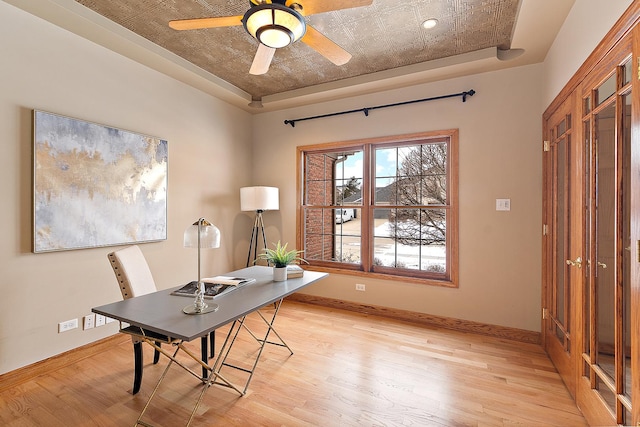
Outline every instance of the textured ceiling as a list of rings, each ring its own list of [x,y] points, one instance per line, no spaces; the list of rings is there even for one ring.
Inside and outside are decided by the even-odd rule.
[[[503,50],[510,49],[520,0],[415,0],[403,2],[394,0],[376,0],[369,6],[317,14],[306,17],[306,22],[353,55],[352,59],[344,66],[337,66],[303,43],[299,42],[276,51],[268,73],[260,76],[249,75],[249,70],[257,48],[257,41],[247,34],[242,26],[179,31],[169,28],[168,21],[179,19],[242,15],[251,6],[248,0],[75,0],[80,4],[173,53],[249,94],[256,100],[266,96],[462,54],[493,47]],[[438,18],[439,24],[435,29],[427,30],[420,25],[427,18]]]

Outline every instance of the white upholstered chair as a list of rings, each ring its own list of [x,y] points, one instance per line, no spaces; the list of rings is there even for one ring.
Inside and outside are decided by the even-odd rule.
[[[154,279],[144,256],[139,247],[135,245],[107,254],[119,284],[123,299],[127,299],[157,291]]]
[[[123,299],[126,299],[154,292],[157,290],[154,279],[144,256],[139,247],[135,245],[109,253],[108,258],[116,276]],[[121,331],[132,335],[134,350],[135,367],[134,382],[132,393],[136,394],[139,390],[142,378],[143,368],[142,336],[145,332],[138,329],[138,331],[134,328],[121,328]],[[169,337],[157,337],[160,339],[156,343],[159,347],[162,341],[167,342],[171,341]],[[160,353],[157,349],[154,352],[154,365],[158,362]]]
[[[108,258],[116,276],[123,299],[136,297],[157,291],[154,279],[143,253],[136,244],[113,252],[108,253]],[[132,393],[135,394],[139,391],[142,379],[143,369],[143,361],[142,342],[146,340],[155,340],[154,364],[158,363],[161,350],[161,343],[171,343],[175,341],[170,337],[143,330],[137,327],[131,326],[122,328],[120,332],[130,334],[133,340],[135,365],[134,382]],[[201,341],[202,359],[213,358],[215,350],[215,331],[209,335],[209,344],[204,336]],[[208,374],[203,366],[203,378]],[[210,349],[208,354],[206,348]]]

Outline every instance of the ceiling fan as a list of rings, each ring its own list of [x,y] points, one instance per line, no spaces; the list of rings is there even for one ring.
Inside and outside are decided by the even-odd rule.
[[[231,16],[173,20],[169,22],[169,26],[176,30],[186,30],[236,26],[243,25],[247,32],[259,42],[258,48],[249,72],[254,75],[265,74],[268,70],[276,49],[281,48],[300,40],[315,50],[336,65],[340,66],[348,62],[351,58],[351,54],[305,22],[304,16],[331,11],[371,5],[374,0],[250,0],[250,9],[242,16]]]

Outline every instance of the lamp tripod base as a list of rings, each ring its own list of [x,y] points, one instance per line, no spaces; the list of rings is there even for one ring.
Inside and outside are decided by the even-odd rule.
[[[217,311],[219,307],[219,305],[218,304],[204,305],[206,306],[198,310],[194,304],[189,304],[191,305],[185,306],[182,311],[186,314],[193,315],[204,314]]]
[[[257,260],[258,256],[258,245],[261,234],[262,239],[263,247],[266,250],[267,245],[263,219],[262,215],[263,211],[258,209],[254,220],[254,224],[251,237],[246,266],[254,265]],[[253,250],[253,262],[252,260],[251,254]]]

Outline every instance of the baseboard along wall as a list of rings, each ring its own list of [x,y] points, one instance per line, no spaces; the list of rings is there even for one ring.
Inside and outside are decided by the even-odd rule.
[[[345,310],[395,319],[408,322],[422,324],[426,326],[454,330],[462,332],[473,333],[522,342],[526,343],[541,344],[541,334],[538,332],[520,329],[487,324],[471,321],[433,315],[379,306],[363,304],[329,298],[297,293],[287,297],[288,300]]]

